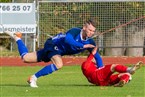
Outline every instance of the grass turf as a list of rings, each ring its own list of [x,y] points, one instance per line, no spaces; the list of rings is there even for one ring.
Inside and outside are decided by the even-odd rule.
[[[144,76],[145,67],[143,67],[139,70],[133,75],[133,80],[129,83],[123,87],[106,87],[95,86],[91,84],[90,84],[82,74],[80,66],[65,66],[60,70],[48,76],[42,77],[38,79],[38,84],[39,88],[30,88],[26,81],[29,75],[33,74],[34,73],[38,70],[42,68],[43,67],[36,66],[34,67],[28,66],[24,67],[0,67],[0,97],[145,97],[145,74]]]

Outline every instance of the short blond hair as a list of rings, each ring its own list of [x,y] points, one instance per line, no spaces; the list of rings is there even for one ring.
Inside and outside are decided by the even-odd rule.
[[[87,24],[91,24],[95,27],[99,26],[98,25],[98,22],[93,18],[89,19],[84,23]]]

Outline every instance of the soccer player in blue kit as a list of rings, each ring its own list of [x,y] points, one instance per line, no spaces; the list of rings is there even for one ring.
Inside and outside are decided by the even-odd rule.
[[[29,77],[28,82],[31,88],[32,87],[38,87],[36,82],[39,77],[44,76],[50,74],[55,71],[56,71],[61,68],[62,68],[63,65],[62,56],[67,55],[71,55],[79,53],[85,51],[83,50],[87,50],[91,53],[93,49],[96,45],[93,39],[91,38],[94,34],[95,33],[97,24],[95,20],[93,19],[88,19],[84,24],[82,28],[72,28],[65,33],[60,33],[53,37],[46,40],[46,41],[43,48],[35,52],[28,53],[27,47],[26,47],[22,41],[20,36],[21,36],[20,32],[13,33],[11,32],[5,32],[9,35],[15,39],[18,46],[18,50],[23,61],[27,63],[40,62],[42,61],[47,62],[51,61],[53,63],[47,65],[43,68],[37,72],[33,75]],[[103,63],[101,58],[98,52],[94,55],[97,65],[98,68],[103,67]]]

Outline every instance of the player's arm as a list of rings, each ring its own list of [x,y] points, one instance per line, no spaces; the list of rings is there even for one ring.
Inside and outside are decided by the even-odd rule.
[[[98,68],[105,66],[103,64],[103,63],[102,59],[100,55],[97,50],[99,49],[97,47],[93,48],[95,49],[91,48],[87,50],[91,51],[89,52],[93,54],[97,64],[96,64]],[[92,40],[91,39],[91,44],[95,45],[96,46],[95,42]]]
[[[65,38],[65,42],[73,46],[80,47],[78,48],[83,48],[84,45],[82,43],[75,41],[73,36],[69,33],[67,33]]]
[[[92,60],[94,57],[94,55],[92,54],[90,54],[87,59],[84,63],[84,65],[86,69],[91,65],[92,61]]]
[[[97,47],[95,47],[90,54],[84,64],[86,65],[84,65],[86,69],[87,68],[92,64],[92,58],[93,60],[95,53],[96,55],[97,49]]]
[[[65,42],[73,46],[80,48],[90,48],[95,47],[93,45],[89,44],[84,45],[84,44],[81,43],[76,41],[74,38],[81,33],[78,33],[81,31],[76,28],[72,28],[74,29],[71,29],[66,33]]]
[[[97,65],[98,68],[100,68],[104,66],[103,63],[102,59],[99,53],[97,51],[95,55],[94,55]]]

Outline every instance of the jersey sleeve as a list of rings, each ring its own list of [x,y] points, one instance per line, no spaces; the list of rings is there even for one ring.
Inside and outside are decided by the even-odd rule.
[[[94,56],[95,59],[97,64],[96,64],[98,68],[105,66],[103,64],[103,63],[102,59],[99,53],[97,52]],[[96,45],[93,39],[91,39],[90,42],[90,44],[94,45],[95,47]],[[91,53],[94,48],[89,48],[91,49],[88,49],[90,53]]]
[[[81,30],[76,28],[72,28],[74,29],[71,29],[66,33],[65,42],[69,44],[70,45],[81,48],[83,48],[84,45],[82,43],[75,41],[75,37],[80,34],[80,32]]]
[[[96,45],[95,41],[91,38],[92,39],[89,39],[90,44],[94,45],[95,47]],[[94,48],[88,48],[87,50],[91,53]]]
[[[87,59],[86,63],[88,64],[92,63],[91,62],[94,57],[94,55],[92,54],[90,54]]]
[[[104,66],[103,63],[102,59],[99,53],[98,52],[94,55],[97,65],[98,69],[99,68]]]

